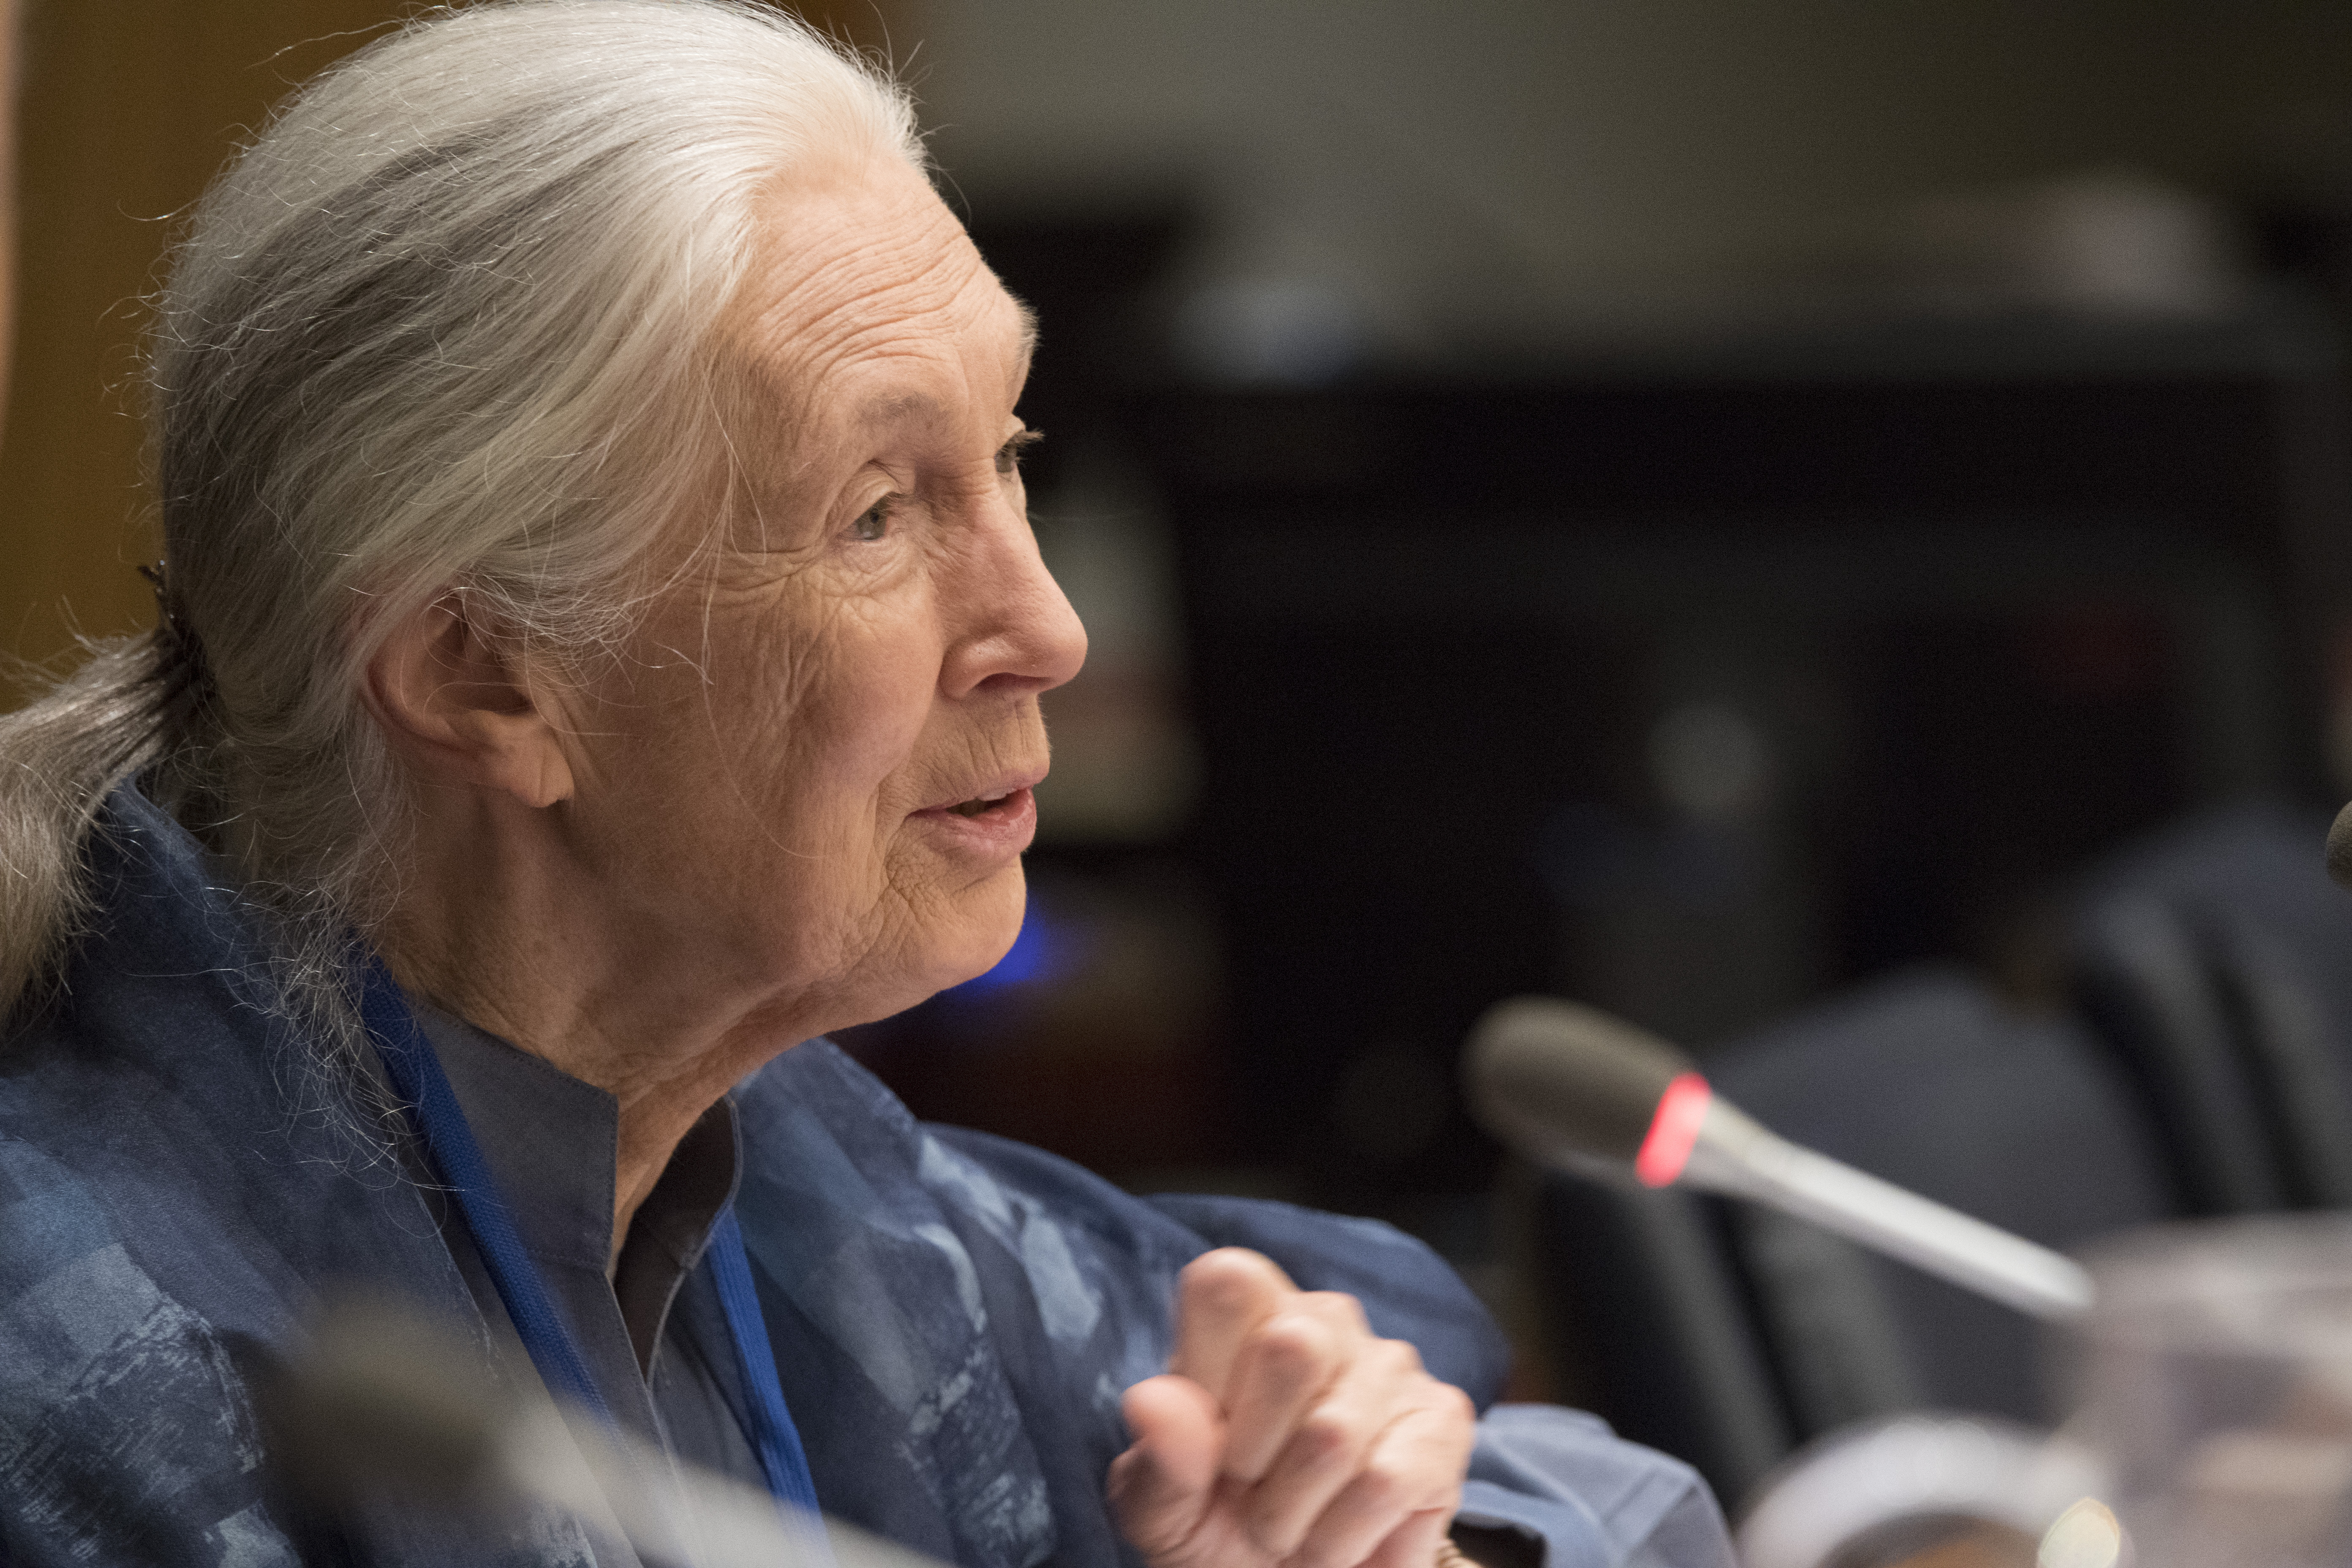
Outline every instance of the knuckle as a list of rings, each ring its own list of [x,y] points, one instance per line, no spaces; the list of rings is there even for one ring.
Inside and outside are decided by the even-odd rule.
[[[1329,1356],[1329,1340],[1322,1326],[1310,1317],[1286,1312],[1268,1321],[1254,1337],[1258,1353],[1265,1358],[1269,1369],[1287,1373],[1310,1371]]]
[[[1416,1348],[1410,1342],[1399,1340],[1381,1340],[1377,1342],[1373,1352],[1382,1369],[1401,1374],[1413,1374],[1423,1373],[1423,1361]]]
[[[1310,1537],[1283,1568],[1357,1568],[1362,1559],[1342,1552],[1338,1542]]]
[[[1308,1352],[1299,1336],[1279,1321],[1264,1325],[1244,1343],[1244,1353],[1259,1373],[1279,1377],[1287,1376],[1304,1363]]]
[[[1415,1499],[1415,1491],[1422,1479],[1408,1461],[1390,1457],[1378,1457],[1368,1462],[1352,1484],[1365,1510],[1383,1515],[1405,1510]]]
[[[1301,1461],[1318,1468],[1345,1458],[1356,1446],[1359,1435],[1356,1422],[1345,1412],[1324,1408],[1310,1412],[1299,1421],[1294,1438]]]
[[[1325,1290],[1302,1293],[1300,1306],[1312,1311],[1320,1319],[1334,1325],[1369,1334],[1369,1323],[1359,1300],[1348,1293]]]
[[[1244,1531],[1250,1542],[1271,1557],[1286,1562],[1299,1549],[1301,1531],[1290,1527],[1283,1510],[1273,1499],[1260,1497],[1252,1502],[1244,1521]]]

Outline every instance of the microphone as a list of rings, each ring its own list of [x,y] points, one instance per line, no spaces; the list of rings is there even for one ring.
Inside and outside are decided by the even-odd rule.
[[[1472,1114],[1489,1133],[1534,1162],[1590,1174],[1596,1164],[1613,1173],[1626,1167],[1646,1186],[1686,1185],[1772,1206],[2039,1318],[2067,1319],[2085,1311],[2093,1298],[2088,1271],[2063,1256],[1780,1138],[1716,1095],[1687,1057],[1655,1036],[1596,1010],[1553,998],[1520,997],[1496,1005],[1473,1028],[1464,1066]]]
[[[648,1568],[944,1568],[934,1560],[835,1521],[798,1514],[762,1490],[688,1465],[620,1429],[600,1430],[593,1416],[566,1417],[520,1359],[504,1378],[484,1377],[480,1352],[468,1339],[400,1300],[348,1293],[325,1303],[301,1352],[289,1362],[263,1365],[255,1385],[259,1415],[281,1479],[302,1502],[331,1516],[387,1500],[445,1513],[456,1521],[512,1522],[519,1506],[572,1514],[596,1533],[625,1542]]]
[[[2340,886],[2352,889],[2352,804],[2347,804],[2333,820],[2326,843],[2326,865],[2330,877]]]

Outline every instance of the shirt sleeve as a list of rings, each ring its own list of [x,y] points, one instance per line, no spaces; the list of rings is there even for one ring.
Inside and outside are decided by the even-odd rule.
[[[1457,1520],[1464,1524],[1515,1531],[1542,1542],[1544,1568],[1734,1568],[1735,1561],[1725,1521],[1711,1493],[1689,1467],[1658,1452],[1619,1439],[1600,1418],[1556,1406],[1534,1405],[1497,1405],[1482,1419]]]

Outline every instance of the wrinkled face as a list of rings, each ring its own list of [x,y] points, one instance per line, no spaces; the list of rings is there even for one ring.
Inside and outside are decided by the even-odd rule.
[[[1048,766],[1038,695],[1077,671],[1085,633],[1037,556],[1016,459],[1025,435],[1013,410],[1027,373],[1031,327],[942,204],[915,172],[893,163],[845,167],[771,195],[762,255],[724,335],[720,372],[739,468],[721,542],[691,527],[695,548],[637,634],[632,658],[588,693],[576,736],[574,806],[599,877],[646,933],[646,957],[750,990],[819,1028],[884,1016],[992,965],[1016,935],[1025,899],[1020,856],[1034,832],[1034,786]]]

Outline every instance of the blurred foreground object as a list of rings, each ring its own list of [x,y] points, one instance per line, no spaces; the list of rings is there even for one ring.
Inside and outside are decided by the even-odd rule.
[[[2076,1413],[2061,1436],[2043,1444],[2004,1422],[1907,1418],[1843,1433],[1807,1452],[1767,1483],[1742,1527],[1740,1543],[1748,1568],[1857,1568],[1920,1559],[1870,1545],[1928,1547],[1936,1535],[1991,1527],[2039,1541],[2038,1568],[2321,1568],[2352,1560],[2352,1218],[2317,1215],[2200,1222],[2144,1230],[2090,1249],[2097,1303],[2062,1336],[2060,1359]]]
[[[575,1517],[594,1535],[625,1540],[646,1564],[675,1568],[920,1568],[933,1560],[837,1523],[800,1528],[769,1494],[678,1462],[615,1429],[598,1432],[592,1417],[562,1415],[527,1367],[501,1387],[479,1378],[472,1348],[416,1312],[380,1298],[351,1298],[331,1305],[319,1320],[307,1354],[262,1386],[262,1414],[287,1481],[304,1502],[332,1517],[388,1492],[415,1506],[477,1519],[547,1507]]]
[[[2111,1500],[2133,1542],[2136,1568],[2207,1568],[2241,1563],[2273,1568],[2319,1568],[2352,1560],[2352,1217],[2318,1215],[2191,1223],[2121,1237],[2085,1255],[2101,1287],[2101,1301],[2071,1341],[2070,1381],[2078,1412],[2069,1431],[2099,1453],[2112,1470]]]
[[[2347,805],[2332,821],[2326,843],[2326,866],[2331,878],[2340,885],[2352,887],[2352,805]]]
[[[1804,1449],[1768,1480],[1739,1529],[1738,1543],[1744,1568],[1893,1568],[1894,1564],[1967,1568],[2114,1568],[2085,1558],[2056,1559],[2035,1546],[2068,1520],[2077,1506],[2103,1479],[2088,1455],[2011,1422],[1971,1416],[1906,1416],[1842,1431]]]

